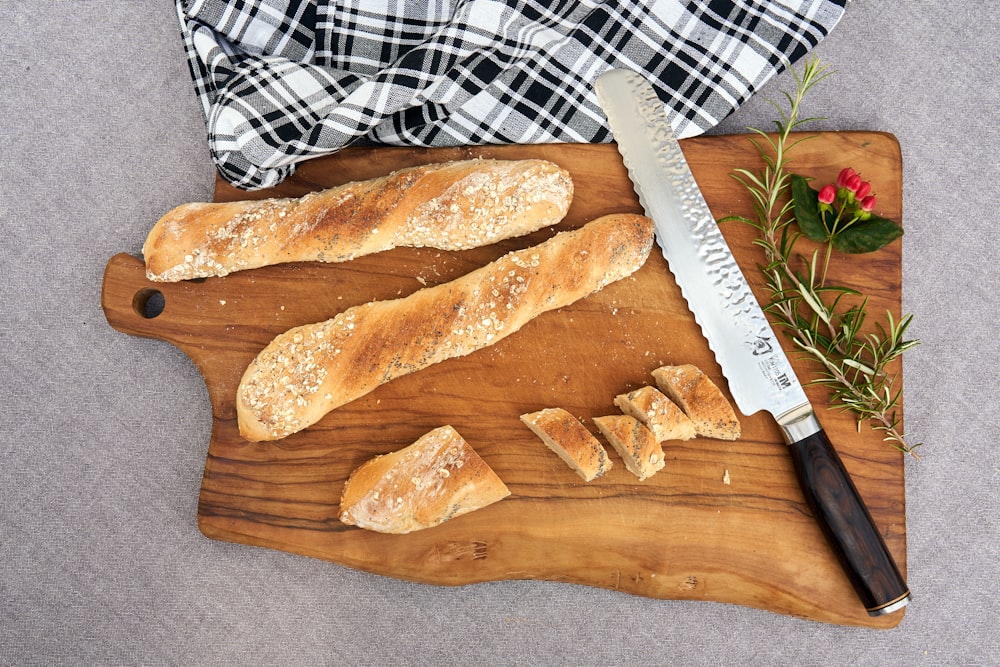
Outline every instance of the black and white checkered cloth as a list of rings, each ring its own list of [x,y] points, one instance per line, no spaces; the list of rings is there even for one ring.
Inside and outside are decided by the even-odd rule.
[[[334,152],[359,139],[395,145],[443,146],[447,145],[611,141],[610,131],[591,87],[596,77],[610,67],[627,67],[647,75],[667,107],[677,136],[690,137],[709,129],[736,109],[775,74],[808,52],[838,23],[847,0],[357,0],[339,3],[322,0],[175,0],[197,95],[203,105],[211,154],[223,177],[241,189],[275,186],[303,160]]]

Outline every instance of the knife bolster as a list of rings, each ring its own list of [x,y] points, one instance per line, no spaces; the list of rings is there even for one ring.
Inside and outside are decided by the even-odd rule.
[[[791,409],[776,417],[784,438],[787,445],[803,440],[821,431],[822,427],[809,402]]]

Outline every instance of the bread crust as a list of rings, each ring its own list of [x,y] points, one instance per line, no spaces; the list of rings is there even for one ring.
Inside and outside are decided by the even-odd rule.
[[[561,308],[635,272],[645,262],[653,243],[652,220],[635,214],[614,214],[595,220],[576,230],[563,232],[538,245],[514,252],[453,281],[420,290],[404,298],[373,302],[353,307],[324,322],[303,325],[279,335],[259,353],[244,373],[238,388],[236,402],[240,432],[248,441],[276,440],[314,424],[329,411],[362,396],[386,382],[447,359],[463,356],[504,339],[543,312]]]
[[[371,459],[354,470],[345,484],[340,501],[339,518],[343,523],[382,533],[403,534],[434,527],[453,518],[490,505],[510,495],[510,491],[499,477],[451,425],[434,429],[403,449]]]
[[[605,449],[593,434],[575,417],[563,408],[547,408],[542,410],[521,415],[520,420],[573,470],[585,481],[590,482],[604,474],[614,466]]]
[[[660,390],[674,401],[693,422],[698,435],[710,438],[726,440],[737,440],[741,434],[741,425],[731,404],[722,392],[702,370],[691,364],[664,366],[654,370],[652,374]]]
[[[633,391],[618,395],[614,402],[624,413],[637,419],[652,431],[658,442],[674,440],[687,440],[696,436],[696,426],[673,401],[654,387],[646,386]]]
[[[574,189],[569,173],[551,162],[534,159],[515,161],[477,159],[419,166],[399,170],[384,177],[347,184],[299,197],[223,203],[191,203],[176,207],[160,219],[149,232],[143,246],[147,277],[152,281],[169,282],[215,276],[279,263],[308,261],[339,262],[397,247],[430,247],[445,250],[460,250],[491,244],[507,238],[523,235],[559,222],[568,211]]]
[[[641,481],[649,478],[665,466],[665,456],[662,448],[651,431],[636,418],[626,415],[611,415],[593,418],[593,422],[621,457],[627,469]]]

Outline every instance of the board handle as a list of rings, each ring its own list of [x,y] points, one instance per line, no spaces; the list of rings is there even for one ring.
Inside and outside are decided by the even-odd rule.
[[[809,505],[862,602],[871,616],[889,614],[902,608],[910,601],[910,591],[870,514],[841,460],[824,430],[821,428],[816,432],[789,444],[795,470]]]
[[[114,329],[127,334],[150,338],[165,339],[164,330],[166,322],[170,318],[158,319],[164,314],[165,304],[170,298],[169,292],[178,289],[171,284],[159,284],[149,281],[145,275],[145,266],[141,259],[125,253],[119,253],[111,258],[106,265],[102,282],[101,303],[107,321]]]

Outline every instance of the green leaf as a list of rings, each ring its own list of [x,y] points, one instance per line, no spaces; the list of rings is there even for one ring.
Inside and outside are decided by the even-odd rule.
[[[855,254],[871,252],[879,249],[903,235],[903,229],[892,220],[873,215],[867,220],[857,222],[836,235],[832,241],[834,248],[843,253]]]
[[[829,235],[818,208],[818,191],[812,189],[805,178],[796,174],[791,174],[791,191],[794,204],[794,214],[800,228],[807,237],[813,241],[822,242],[827,240]]]

